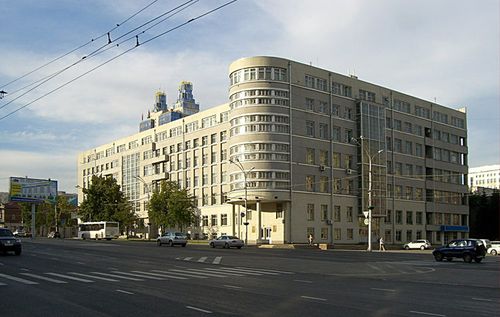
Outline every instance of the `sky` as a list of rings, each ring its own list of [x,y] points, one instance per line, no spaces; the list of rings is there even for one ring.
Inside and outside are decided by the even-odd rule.
[[[149,0],[0,0],[0,89],[7,92],[0,103],[0,129],[0,192],[8,191],[9,176],[58,179],[59,191],[76,192],[78,153],[138,132],[140,117],[153,107],[155,91],[165,90],[168,105],[175,102],[178,85],[183,79],[194,83],[194,95],[202,110],[228,102],[228,65],[239,58],[260,55],[283,57],[346,75],[355,74],[360,79],[454,108],[467,107],[469,167],[500,163],[500,104],[499,0],[472,1],[456,0],[426,0],[414,1],[392,0],[314,0],[241,0],[184,25],[188,21],[230,0],[201,0],[197,1]],[[163,15],[164,21],[143,33],[145,27],[133,29],[183,4],[184,10]],[[26,74],[65,54],[62,58],[22,78]],[[108,45],[108,30],[112,44]],[[140,44],[136,47],[136,33]]]

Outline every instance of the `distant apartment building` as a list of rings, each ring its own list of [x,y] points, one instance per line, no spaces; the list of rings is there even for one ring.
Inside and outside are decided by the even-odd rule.
[[[372,237],[383,237],[387,243],[399,244],[416,239],[427,239],[436,244],[468,236],[469,213],[467,195],[467,131],[465,110],[456,110],[348,76],[282,58],[268,57],[251,57],[237,60],[230,65],[228,103],[199,112],[193,97],[191,83],[182,82],[175,106],[168,108],[165,95],[158,92],[153,110],[140,125],[140,132],[82,152],[78,158],[78,184],[86,189],[92,176],[97,174],[114,177],[132,202],[138,215],[148,224],[146,204],[149,192],[162,180],[173,180],[196,196],[200,221],[189,229],[193,235],[210,235],[230,234],[247,237],[250,243],[291,243],[306,242],[308,234],[313,234],[316,243],[366,243],[368,232],[363,211],[373,206]],[[79,202],[84,199],[80,190]]]
[[[471,192],[475,192],[481,189],[500,189],[500,165],[485,165],[487,166],[482,166],[470,168],[468,176],[469,178],[469,188]]]

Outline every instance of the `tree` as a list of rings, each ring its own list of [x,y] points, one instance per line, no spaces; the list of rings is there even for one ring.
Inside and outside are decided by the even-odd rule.
[[[182,189],[174,182],[168,181],[162,181],[159,188],[155,189],[147,205],[149,219],[155,224],[159,225],[164,229],[167,227],[174,227],[178,228],[182,231],[184,227],[188,226],[194,222],[196,208],[193,198],[186,189]]]
[[[133,211],[131,205],[121,190],[115,179],[111,177],[93,176],[89,188],[83,188],[84,199],[80,206],[79,213],[83,220],[88,221],[119,221],[122,228],[129,228],[137,219],[137,217]]]

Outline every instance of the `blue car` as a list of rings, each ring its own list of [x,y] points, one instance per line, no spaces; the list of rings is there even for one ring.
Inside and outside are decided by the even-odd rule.
[[[484,245],[480,240],[476,239],[456,239],[458,240],[453,240],[446,245],[441,247],[436,248],[433,252],[433,255],[436,261],[441,261],[444,259],[451,262],[455,258],[462,258],[464,262],[471,263],[473,259],[476,263],[480,263],[486,254],[486,249]]]

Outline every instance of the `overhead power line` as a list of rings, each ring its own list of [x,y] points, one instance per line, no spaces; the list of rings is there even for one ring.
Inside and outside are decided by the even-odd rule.
[[[239,0],[231,0],[215,8],[208,11],[174,27],[151,38],[141,43],[137,42],[137,43],[134,47],[130,48],[119,54],[98,65],[76,77],[53,89],[39,97],[22,106],[21,106],[5,115],[0,118],[2,120],[27,107],[37,101],[59,90],[73,82],[98,69],[112,61],[126,54],[140,46],[150,42],[159,38],[188,24],[192,22],[202,18],[219,10]],[[136,35],[137,37],[140,33]]]
[[[114,27],[95,38],[93,38],[87,42],[71,50],[40,66],[30,71],[19,77],[14,79],[7,83],[0,86],[0,88],[6,87],[13,83],[18,81],[55,62],[82,48],[101,38],[105,36],[109,36],[109,34],[124,24],[137,15],[145,10],[158,1],[159,0],[155,0],[150,3],[144,7],[121,22],[116,24]]]
[[[0,109],[2,109],[49,81],[69,69],[79,64],[80,63],[89,59],[112,48],[115,48],[115,46],[111,46],[104,50],[105,47],[114,42],[108,36],[108,42],[92,52],[73,63],[43,78],[22,88],[10,93],[10,95],[26,88],[34,84],[38,83],[38,84],[15,98],[4,104],[0,106]],[[189,0],[172,9],[167,11],[143,24],[139,27],[134,28],[133,30],[136,30],[143,26],[147,25],[161,17],[162,17],[170,13],[172,13],[163,19],[134,36],[121,42],[116,45],[117,46],[133,38],[135,38],[139,35],[163,22],[169,18],[182,11],[192,5],[199,1],[197,0]],[[130,31],[115,39],[117,40],[131,33]]]

